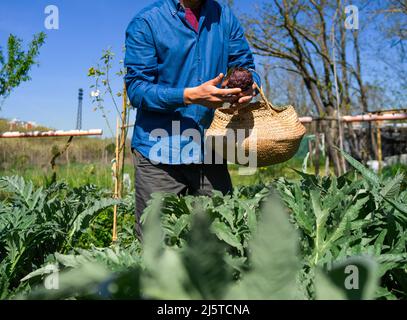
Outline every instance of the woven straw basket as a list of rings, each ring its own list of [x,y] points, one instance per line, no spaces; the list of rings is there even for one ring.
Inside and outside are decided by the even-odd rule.
[[[257,87],[263,100],[251,104],[247,107],[241,108],[220,108],[215,111],[213,122],[205,134],[207,138],[215,137],[223,138],[222,143],[223,158],[231,162],[236,162],[236,154],[240,151],[247,155],[251,152],[257,157],[256,167],[266,166],[287,161],[294,156],[306,131],[305,127],[300,122],[293,106],[287,106],[283,108],[277,108],[270,103],[265,96],[261,88]],[[237,132],[237,129],[243,129],[245,133],[240,141],[231,145],[225,137],[227,131]],[[230,151],[232,147],[234,154],[231,158]],[[249,130],[254,128],[255,134]],[[250,163],[244,165],[251,166]],[[217,149],[215,152],[220,153]]]

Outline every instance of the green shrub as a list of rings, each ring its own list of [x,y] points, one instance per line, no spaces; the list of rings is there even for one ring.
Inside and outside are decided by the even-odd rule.
[[[68,200],[60,200],[54,207],[59,213],[45,220],[37,220],[46,212],[44,203],[53,202],[54,186],[46,190],[32,191],[32,186],[24,187],[20,179],[19,188],[12,188],[15,182],[6,179],[5,188],[10,195],[0,205],[0,231],[4,231],[12,209],[16,207],[26,226],[12,230],[26,230],[27,226],[34,226],[34,230],[15,238],[8,232],[1,232],[0,245],[1,254],[6,257],[0,265],[5,267],[0,285],[10,298],[9,290],[18,286],[17,281],[23,277],[19,298],[73,298],[114,299],[119,298],[192,299],[407,299],[407,251],[406,246],[407,192],[403,187],[404,174],[378,176],[345,153],[345,157],[355,169],[340,177],[318,177],[297,171],[300,179],[293,181],[280,178],[268,186],[260,185],[236,188],[232,195],[224,196],[217,192],[211,197],[178,197],[172,194],[155,194],[143,216],[145,233],[143,249],[134,238],[132,230],[134,205],[133,197],[129,195],[121,202],[120,227],[119,242],[109,248],[95,248],[91,244],[102,244],[109,239],[110,216],[107,212],[90,222],[72,232],[54,217],[67,215],[72,220],[72,212],[94,212],[87,217],[96,217],[95,205],[103,210],[113,201],[103,200],[103,192],[93,189],[89,192],[80,189],[57,191],[70,195]],[[25,234],[49,241],[51,234],[48,221],[53,230],[62,230],[54,242],[47,242],[48,248],[40,241],[37,248],[29,247],[24,253],[34,266],[18,261],[19,272],[11,276],[9,270],[19,250],[10,249],[7,241],[26,239]],[[38,280],[48,277],[47,266],[50,262],[61,270],[59,290],[45,290]],[[359,274],[358,288],[348,288],[349,265]],[[34,208],[41,208],[35,215],[29,213],[34,202]],[[33,291],[28,290],[28,284],[38,284]],[[52,194],[42,202],[42,194]],[[58,252],[46,257],[53,250]]]
[[[103,193],[90,184],[79,188],[70,188],[62,183],[53,184],[47,189],[39,188],[35,190],[31,182],[26,182],[21,177],[0,177],[0,189],[5,195],[5,200],[0,202],[0,298],[4,298],[12,294],[15,289],[20,290],[25,284],[20,284],[20,279],[24,276],[42,265],[49,255],[55,252],[67,252],[75,247],[84,230],[88,228],[94,218],[105,209],[112,206],[117,201],[104,197]]]

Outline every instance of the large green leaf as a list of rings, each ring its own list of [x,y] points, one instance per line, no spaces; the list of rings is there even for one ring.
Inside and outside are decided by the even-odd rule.
[[[333,243],[338,239],[346,235],[345,232],[347,225],[348,225],[359,216],[358,215],[363,207],[367,202],[369,199],[369,197],[364,197],[366,198],[358,199],[355,204],[350,206],[344,213],[340,222],[337,226],[334,231],[329,238],[329,239],[326,244],[324,244],[325,249],[329,249],[329,246]]]
[[[334,263],[329,271],[325,275],[329,280],[318,274],[315,281],[316,293],[317,299],[321,300],[332,299],[336,299],[365,300],[373,299],[378,286],[378,270],[375,261],[367,257],[353,257],[344,261]]]
[[[188,282],[188,275],[185,269],[180,256],[178,252],[173,249],[164,247],[164,232],[161,225],[161,219],[162,199],[159,197],[155,197],[147,210],[147,215],[144,226],[144,248],[143,257],[146,269],[141,279],[141,287],[144,293],[148,297],[158,299],[186,299],[191,298],[191,293],[188,293],[185,287]],[[198,292],[192,295],[198,297]]]
[[[318,269],[316,272],[315,278],[315,282],[316,298],[319,300],[346,300],[346,296],[344,292],[338,288],[328,276],[322,271]]]
[[[58,271],[51,273],[44,279],[44,283],[39,285],[26,297],[18,297],[18,299],[35,299],[33,300],[44,299],[52,300],[61,299],[66,299],[84,296],[91,296],[97,299],[97,293],[99,285],[110,276],[110,272],[98,263],[88,263],[76,268],[59,273]],[[47,282],[51,287],[46,286]]]
[[[215,219],[212,224],[211,228],[215,234],[216,234],[219,239],[224,241],[241,252],[243,251],[243,247],[238,236],[232,233],[232,231],[229,226],[222,222],[218,219]]]
[[[315,243],[315,254],[314,263],[316,264],[323,253],[323,247],[322,249],[323,244],[327,231],[325,225],[329,215],[329,211],[325,208],[323,209],[321,206],[321,202],[320,193],[316,190],[311,190],[310,192],[312,208],[316,219],[316,227],[314,243]]]
[[[380,184],[380,180],[378,176],[372,171],[368,169],[362,164],[344,151],[337,148],[335,149],[337,149],[341,152],[343,156],[356,170],[360,172],[365,179],[373,186],[379,186]]]
[[[399,194],[401,185],[403,181],[404,177],[404,174],[397,173],[395,177],[386,183],[380,193],[384,197],[394,198],[395,197]]]
[[[203,209],[200,210],[195,214],[190,233],[187,238],[187,245],[182,255],[184,265],[189,277],[190,282],[189,286],[193,288],[193,294],[197,291],[202,299],[221,299],[225,291],[232,280],[232,271],[225,262],[226,245],[217,238],[210,230],[210,222]]]
[[[298,256],[298,235],[289,221],[289,217],[281,206],[279,199],[274,198],[267,203],[262,212],[257,234],[254,235],[250,243],[250,258],[252,267],[250,272],[244,276],[242,280],[231,288],[230,292],[226,296],[227,299],[295,299],[302,298],[303,296],[297,283],[297,279],[300,268]]]

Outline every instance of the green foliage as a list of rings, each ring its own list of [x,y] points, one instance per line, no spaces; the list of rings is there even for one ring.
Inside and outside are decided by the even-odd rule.
[[[110,143],[106,145],[105,150],[108,152],[109,156],[114,156],[115,152],[115,148],[116,148],[114,143]]]
[[[223,196],[220,192],[214,191],[212,197],[201,197],[187,196],[180,198],[172,194],[155,194],[152,199],[161,199],[163,202],[163,225],[165,232],[165,240],[168,246],[176,245],[181,247],[185,242],[185,238],[190,229],[191,221],[191,216],[197,206],[205,211],[211,218],[212,222],[210,227],[219,239],[225,241],[230,247],[230,252],[242,257],[244,256],[244,250],[251,235],[251,232],[255,232],[257,219],[256,212],[261,202],[269,192],[268,188],[260,185],[252,188],[239,188],[234,191],[233,195]],[[147,208],[142,219],[146,219],[150,213],[151,208]]]
[[[309,270],[317,266],[323,267],[351,256],[368,255],[380,263],[381,288],[376,292],[376,297],[389,298],[406,297],[406,289],[405,282],[407,278],[406,261],[406,232],[407,218],[406,213],[407,191],[400,188],[404,176],[399,173],[392,177],[380,177],[360,164],[348,155],[344,154],[349,163],[357,170],[338,178],[334,177],[327,177],[321,178],[301,173],[303,179],[298,182],[289,182],[282,178],[277,181],[276,186],[283,200],[292,212],[293,222],[301,233],[301,253],[305,269]],[[314,288],[310,287],[308,291],[311,296],[315,296]],[[393,262],[383,262],[388,254]],[[359,173],[363,179],[358,178]]]
[[[22,47],[22,40],[13,35],[9,35],[7,46],[7,56],[5,56],[1,47],[0,48],[0,97],[6,98],[14,88],[18,87],[23,82],[31,80],[29,73],[31,68],[36,62],[35,60],[39,54],[40,47],[44,44],[46,36],[43,32],[35,35],[33,39],[28,46],[28,50],[26,52]]]
[[[74,187],[78,188],[84,185],[90,184],[95,185],[102,189],[112,189],[112,172],[111,165],[99,164],[95,165],[74,163],[67,164],[59,164],[57,168],[58,180],[64,182],[70,187]],[[5,175],[19,175],[24,176],[25,179],[32,181],[35,187],[47,186],[49,184],[51,169],[48,163],[40,168],[33,166],[20,166],[22,160],[17,155],[12,169],[0,170],[0,176]],[[125,164],[124,172],[128,174],[132,177],[134,176],[134,166],[131,164]],[[69,156],[72,160],[72,155]],[[126,192],[127,188],[123,191]]]
[[[292,225],[289,221],[288,216],[282,207],[278,198],[275,198],[268,201],[263,210],[257,231],[249,245],[250,249],[251,269],[246,275],[242,276],[242,281],[231,288],[227,298],[234,299],[301,299],[303,296],[301,289],[297,282],[297,277],[300,270],[300,262],[297,255],[298,247],[298,236]]]
[[[87,234],[88,230],[75,239],[67,249],[60,247],[55,254],[46,257],[12,279],[1,268],[0,288],[15,288],[7,281],[24,277],[20,285],[18,298],[99,299],[140,299],[144,298],[163,299],[405,299],[407,290],[406,208],[407,192],[403,186],[403,174],[388,177],[375,175],[346,154],[348,162],[356,169],[340,177],[318,177],[300,172],[301,180],[291,182],[281,178],[268,187],[261,185],[237,188],[232,195],[224,196],[216,192],[210,197],[177,197],[171,194],[155,194],[144,214],[144,240],[143,249],[134,239],[131,228],[133,221],[122,218],[120,240],[114,247],[100,249],[93,247],[91,237],[87,238],[86,249],[75,248]],[[31,290],[31,286],[48,277],[50,264],[59,269],[60,289],[47,291],[41,283]],[[0,218],[4,205],[24,203],[30,208],[36,200],[34,195],[14,197],[0,204]],[[122,201],[122,212],[134,212],[133,196],[129,196]],[[102,212],[99,219],[107,219]],[[71,233],[65,232],[64,239]],[[42,225],[36,232],[41,233]],[[9,292],[8,297],[16,296]]]
[[[7,295],[7,290],[12,290],[19,287],[19,280],[25,275],[43,264],[47,256],[55,252],[66,252],[74,247],[83,233],[90,225],[92,221],[97,215],[117,202],[109,198],[105,198],[102,192],[90,185],[72,189],[61,183],[53,184],[47,189],[39,188],[35,190],[31,182],[25,182],[21,177],[0,177],[0,190],[5,193],[6,199],[0,203],[0,271],[3,275],[0,281],[0,286],[3,290],[0,294]]]
[[[349,299],[351,300],[374,299],[379,277],[377,271],[377,263],[372,259],[365,257],[352,257],[345,261],[335,262],[326,275],[318,270],[315,279],[316,295],[317,299],[330,300],[340,300]],[[348,275],[353,272],[356,272],[357,276],[355,277]]]
[[[251,266],[250,270],[241,273],[241,280],[233,281],[233,272],[227,261],[227,244],[218,239],[210,228],[210,219],[203,208],[196,207],[192,216],[191,229],[182,248],[165,245],[165,230],[160,222],[164,200],[157,197],[151,203],[145,225],[145,238],[142,261],[135,261],[133,265],[122,271],[118,269],[112,273],[107,272],[106,261],[95,264],[95,260],[89,260],[81,255],[65,257],[55,255],[58,262],[67,267],[60,275],[60,289],[46,291],[41,285],[28,295],[28,299],[49,298],[70,298],[116,299],[118,293],[127,292],[124,298],[173,299],[301,299],[308,298],[300,281],[301,263],[298,255],[299,243],[298,233],[289,221],[289,216],[276,199],[270,200],[264,207],[260,216],[261,221],[256,234],[249,242]],[[344,297],[346,279],[341,283],[337,281],[343,274],[338,274],[339,266],[328,272],[318,267],[315,271],[318,275],[317,290],[319,298],[335,298]],[[374,291],[378,276],[368,266],[369,260],[362,257],[344,262],[344,267],[351,264],[361,268],[361,291],[368,293],[362,297],[369,297],[369,292]],[[26,277],[37,276],[38,272]]]

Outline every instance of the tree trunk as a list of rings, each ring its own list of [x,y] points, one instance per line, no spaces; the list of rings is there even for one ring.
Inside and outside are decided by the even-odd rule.
[[[357,30],[353,32],[354,46],[356,57],[356,68],[355,77],[359,86],[360,98],[363,113],[368,113],[369,111],[367,94],[366,89],[362,80],[362,71],[360,51],[359,42],[359,34]],[[365,146],[368,151],[367,158],[362,160],[365,162],[370,159],[372,154],[375,159],[377,159],[377,148],[375,140],[371,122],[368,122],[368,129],[366,135],[366,146]]]

